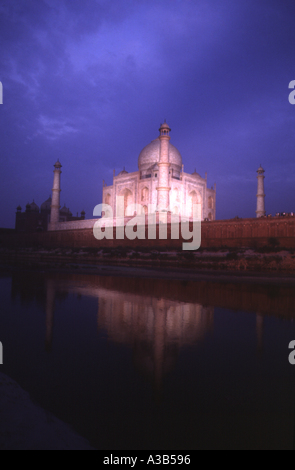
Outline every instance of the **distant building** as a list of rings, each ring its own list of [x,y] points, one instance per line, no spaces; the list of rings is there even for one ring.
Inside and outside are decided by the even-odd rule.
[[[50,220],[51,208],[52,204],[52,200],[51,196],[41,205],[40,209],[34,200],[31,204],[28,203],[24,212],[22,212],[21,206],[18,206],[16,214],[16,218],[15,227],[16,231],[21,232],[38,232],[47,231]],[[75,218],[69,208],[65,206],[59,209],[59,222],[85,220],[85,213],[83,210],[80,217],[77,215]]]

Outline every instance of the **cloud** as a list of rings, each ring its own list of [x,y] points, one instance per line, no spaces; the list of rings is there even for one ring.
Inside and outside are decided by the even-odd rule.
[[[30,140],[38,136],[42,136],[49,140],[56,140],[66,135],[67,135],[79,132],[78,128],[75,128],[73,124],[68,121],[64,119],[54,119],[47,116],[41,115],[38,119],[39,128],[33,136],[29,138]]]
[[[210,181],[216,181],[219,194],[225,194],[229,185],[235,185],[235,199],[243,198],[244,212],[247,202],[243,196],[255,182],[256,170],[261,161],[266,170],[268,181],[273,181],[276,174],[293,179],[294,128],[295,110],[288,102],[288,83],[294,79],[294,1],[256,1],[238,2],[234,0],[83,0],[2,0],[0,7],[0,28],[1,80],[4,90],[4,104],[0,106],[1,150],[5,157],[1,176],[4,182],[0,187],[2,199],[15,200],[14,176],[16,167],[21,176],[33,177],[27,162],[33,163],[36,173],[46,172],[51,159],[62,158],[65,165],[64,175],[71,173],[67,188],[80,208],[80,195],[71,190],[71,181],[79,181],[79,187],[84,187],[83,206],[87,204],[87,196],[90,186],[98,198],[101,190],[97,185],[97,176],[111,180],[112,167],[136,169],[138,154],[145,145],[156,137],[160,121],[166,118],[172,129],[171,138],[182,154],[186,171],[195,169],[203,175],[207,170]],[[293,185],[289,184],[276,194],[279,199],[291,199],[287,193]],[[219,217],[223,217],[222,201],[218,199]],[[86,179],[84,172],[87,165],[91,168]],[[9,210],[12,215],[15,207],[16,200]],[[84,207],[90,215],[93,208]],[[11,216],[3,214],[3,221]],[[244,184],[238,185],[239,177]],[[227,205],[227,216],[231,208]]]

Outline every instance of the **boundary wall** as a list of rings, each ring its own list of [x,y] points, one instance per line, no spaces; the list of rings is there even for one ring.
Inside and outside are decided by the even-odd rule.
[[[151,248],[162,247],[181,250],[183,241],[180,235],[180,240],[171,240],[171,227],[168,222],[168,239],[163,240],[159,239],[159,224],[157,224],[157,240],[148,240],[148,231],[146,223],[146,240],[130,240],[126,238],[122,240],[116,240],[114,227],[114,240],[105,239],[100,241],[93,236],[93,227],[97,219],[81,221],[57,223],[58,230],[36,233],[17,232],[13,230],[0,229],[0,247],[28,247],[41,246],[45,248],[52,248],[67,247],[78,248],[89,247],[93,248],[116,247],[142,247]],[[274,218],[220,220],[208,222],[202,222],[202,248],[239,247],[259,248],[267,245],[280,246],[284,248],[295,249],[295,217],[272,217]],[[125,218],[125,223],[132,218]]]

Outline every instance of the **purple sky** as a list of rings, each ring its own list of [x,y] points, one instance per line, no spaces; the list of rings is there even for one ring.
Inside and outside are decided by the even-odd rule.
[[[16,206],[24,206],[33,200],[39,205],[51,195],[54,162],[59,158],[63,166],[61,202],[69,207],[74,214],[84,208],[87,218],[91,218],[94,206],[101,202],[102,179],[111,185],[113,170],[137,171],[137,160],[141,149],[157,136],[160,123],[166,118],[172,130],[171,141],[181,152],[186,172],[198,171],[203,177],[207,170],[209,187],[217,182],[217,218],[254,217],[256,208],[256,171],[261,163],[266,171],[266,212],[295,211],[295,107],[289,103],[289,82],[295,79],[295,0],[0,0],[0,37],[1,61],[0,78],[4,92],[4,104],[0,106],[1,144],[1,227],[14,227]]]

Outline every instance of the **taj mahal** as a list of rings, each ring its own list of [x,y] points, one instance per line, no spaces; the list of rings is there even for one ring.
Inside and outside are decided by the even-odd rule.
[[[207,173],[204,180],[196,171],[192,174],[185,173],[181,154],[170,142],[170,129],[166,121],[159,129],[160,135],[153,141],[143,148],[138,157],[138,171],[129,174],[125,169],[113,178],[113,183],[110,187],[103,183],[103,203],[112,207],[112,212],[116,218],[116,201],[118,196],[124,197],[124,212],[126,216],[134,214],[128,214],[128,206],[135,204],[141,205],[143,213],[148,213],[149,206],[154,206],[159,211],[169,211],[173,213],[192,217],[193,204],[201,204],[201,220],[216,220],[216,187],[209,189],[207,185]]]
[[[129,173],[124,169],[117,175],[113,174],[113,184],[108,186],[103,180],[102,197],[102,203],[108,207],[110,214],[105,210],[104,218],[113,217],[118,220],[123,216],[130,217],[153,213],[168,213],[190,219],[195,217],[194,208],[198,208],[197,220],[207,222],[216,221],[216,186],[209,188],[207,184],[207,172],[204,179],[195,171],[191,174],[184,172],[184,166],[182,156],[178,150],[170,141],[170,128],[166,121],[159,127],[159,135],[141,150],[138,159],[138,171]],[[41,212],[35,202],[28,204],[24,213],[19,205],[16,215],[16,231],[58,231],[86,229],[92,229],[97,219],[86,219],[84,210],[80,215],[73,216],[72,212],[66,207],[61,208],[60,202],[62,166],[58,159],[54,166],[54,174],[52,192],[52,196],[41,205]],[[264,170],[260,164],[257,179],[257,203],[256,218],[266,217],[264,183]]]

